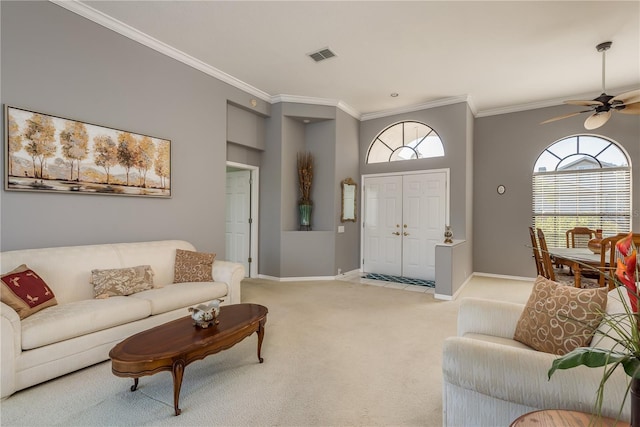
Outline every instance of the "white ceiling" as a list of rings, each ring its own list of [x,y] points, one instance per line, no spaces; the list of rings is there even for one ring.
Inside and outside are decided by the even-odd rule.
[[[231,76],[227,79],[267,100],[300,97],[319,98],[341,103],[348,111],[364,116],[405,109],[449,98],[467,99],[479,115],[557,104],[561,100],[578,96],[594,98],[601,93],[601,55],[594,47],[602,41],[614,41],[606,56],[606,88],[609,95],[640,87],[640,1],[413,1],[175,1],[86,1],[72,5],[57,3],[100,22],[162,51],[169,51],[200,68]],[[316,63],[306,54],[325,47],[331,48],[338,56]],[[568,113],[577,107],[567,106]]]

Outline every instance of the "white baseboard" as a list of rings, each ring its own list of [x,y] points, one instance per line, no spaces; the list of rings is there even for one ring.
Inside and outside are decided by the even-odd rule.
[[[260,274],[259,273],[258,278],[280,282],[308,281],[326,281],[335,280],[335,276],[321,276],[299,277],[286,277],[282,278]]]
[[[535,277],[514,276],[508,275],[502,275],[498,274],[486,273],[475,272],[471,275],[473,276],[488,277],[505,279],[531,282],[535,280]]]

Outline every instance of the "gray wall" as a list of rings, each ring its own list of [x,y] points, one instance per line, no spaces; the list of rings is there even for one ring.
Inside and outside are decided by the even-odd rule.
[[[361,228],[360,213],[360,199],[359,194],[356,195],[356,207],[357,221],[340,223],[341,209],[341,181],[347,178],[352,178],[357,184],[358,194],[361,190],[359,167],[359,159],[361,152],[359,148],[359,122],[351,116],[339,110],[336,118],[335,177],[334,187],[335,211],[334,215],[336,226],[334,233],[339,225],[344,226],[344,233],[336,233],[335,242],[335,268],[340,270],[344,273],[359,269],[360,265],[360,232]]]
[[[468,107],[465,102],[456,104],[364,121],[360,124],[360,170],[362,174],[386,173],[391,172],[450,168],[450,219],[454,239],[472,239],[471,230],[467,234],[469,212],[472,208],[468,203],[469,199],[467,195],[472,189],[468,187],[468,176],[472,171],[467,169],[470,165],[468,144],[470,144],[468,127],[472,125],[469,121]],[[407,120],[416,120],[429,126],[439,134],[444,146],[445,153],[444,157],[373,164],[365,164],[365,157],[370,143],[380,131],[392,124]]]
[[[1,1],[1,103],[8,105],[172,140],[172,199],[159,199],[135,197],[34,193],[1,191],[1,250],[84,244],[154,240],[176,238],[191,241],[199,250],[214,251],[224,258],[225,181],[227,102],[243,105],[251,98],[241,91],[49,2],[13,2]],[[256,110],[265,115],[270,107],[259,100]]]
[[[474,247],[474,271],[519,276],[535,276],[536,270],[532,258],[527,227],[532,224],[532,178],[534,163],[545,148],[558,140],[571,135],[588,133],[583,126],[585,115],[542,125],[538,124],[543,120],[573,111],[572,107],[560,106],[475,119],[474,154]],[[609,122],[602,127],[589,133],[611,138],[624,147],[631,158],[633,170],[633,230],[640,231],[640,121],[640,117],[614,113]],[[506,185],[506,193],[500,197],[495,188],[500,184]]]

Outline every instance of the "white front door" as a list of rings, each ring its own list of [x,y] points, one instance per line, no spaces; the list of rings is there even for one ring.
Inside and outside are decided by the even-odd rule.
[[[364,238],[364,272],[397,275],[402,275],[402,233],[400,224],[402,219],[402,176],[397,176],[366,178],[364,187],[365,207]]]
[[[436,172],[427,174],[411,175],[404,175],[403,180],[403,261],[402,272],[405,277],[431,280],[435,280],[435,248],[437,243],[443,240],[443,233],[445,228],[446,202],[446,172]]]
[[[385,274],[431,280],[435,280],[435,246],[442,238],[447,218],[447,173],[443,171],[375,177],[364,177],[364,199],[363,272]]]
[[[251,237],[250,232],[250,223],[251,211],[250,207],[251,195],[251,171],[247,170],[226,173],[226,231],[225,235],[226,255],[229,261],[240,263],[244,266],[246,275],[250,273],[250,264],[249,266]]]

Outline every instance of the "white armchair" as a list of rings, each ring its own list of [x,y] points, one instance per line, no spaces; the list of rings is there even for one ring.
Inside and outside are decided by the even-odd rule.
[[[525,305],[472,298],[464,298],[461,303],[458,319],[458,336],[445,339],[443,350],[443,426],[506,426],[522,414],[539,409],[565,409],[593,412],[598,386],[603,376],[603,368],[588,368],[582,366],[567,370],[557,370],[549,381],[547,373],[556,355],[536,351],[513,339],[516,326]],[[617,418],[627,389],[628,377],[618,368],[606,383],[602,415]],[[627,398],[620,416],[621,420],[630,421],[630,406]]]

